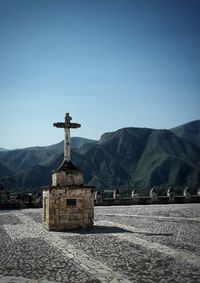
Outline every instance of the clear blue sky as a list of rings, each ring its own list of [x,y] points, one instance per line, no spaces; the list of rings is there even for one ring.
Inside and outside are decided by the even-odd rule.
[[[62,121],[66,112],[71,113],[74,122],[82,123],[82,128],[71,131],[73,136],[80,136],[88,138],[99,139],[101,134],[130,126],[136,127],[169,128],[200,118],[200,0],[188,0],[72,0],[0,0],[0,100],[1,104],[0,117],[0,147],[11,148],[20,148],[39,145],[49,145],[61,141],[64,135],[62,129],[57,129],[52,126],[53,122]]]

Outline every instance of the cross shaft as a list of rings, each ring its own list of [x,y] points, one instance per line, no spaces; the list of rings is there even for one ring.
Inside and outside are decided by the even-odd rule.
[[[65,122],[58,122],[53,124],[54,127],[60,128],[64,128],[65,133],[64,146],[64,160],[69,161],[70,161],[70,128],[80,128],[81,126],[80,124],[76,123],[71,123],[70,120],[72,119],[69,115],[69,113],[66,113],[65,118]]]

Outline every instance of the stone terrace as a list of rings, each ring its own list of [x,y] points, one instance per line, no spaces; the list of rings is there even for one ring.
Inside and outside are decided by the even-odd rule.
[[[87,283],[108,282],[112,283],[123,282],[171,282],[195,282],[200,282],[200,204],[129,206],[95,207],[95,226],[93,230],[87,231],[55,232],[49,232],[42,228],[42,209],[35,209],[4,211],[0,211],[0,283],[7,283],[16,282],[21,283],[52,282]]]

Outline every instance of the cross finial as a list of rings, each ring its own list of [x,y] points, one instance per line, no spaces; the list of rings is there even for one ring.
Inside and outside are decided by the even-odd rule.
[[[66,123],[70,123],[70,122],[72,119],[72,117],[70,117],[69,113],[66,113],[65,117],[65,121]]]

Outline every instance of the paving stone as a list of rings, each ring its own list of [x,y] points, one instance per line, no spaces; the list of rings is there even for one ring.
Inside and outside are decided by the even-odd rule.
[[[0,211],[0,225],[4,225],[6,224],[11,225],[22,224],[22,223],[19,218],[19,217],[16,216],[12,213],[2,213],[2,211]]]
[[[42,226],[42,209],[34,209],[6,211],[0,211],[0,283],[8,283],[15,282],[26,283],[71,282],[75,283],[120,282],[164,282],[187,283],[200,282],[200,272],[200,204],[186,204],[182,205],[159,205],[139,206],[95,207],[95,226],[93,230],[87,231],[51,232],[44,230]]]

